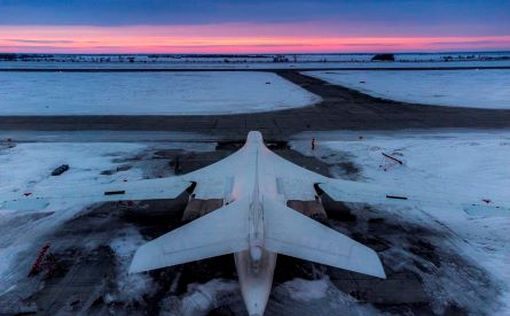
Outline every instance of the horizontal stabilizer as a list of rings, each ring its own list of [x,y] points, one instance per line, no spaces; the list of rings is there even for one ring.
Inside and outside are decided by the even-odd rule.
[[[265,241],[265,248],[274,252],[343,269],[378,277],[385,278],[385,273],[379,258],[375,251],[322,224],[307,217],[283,205],[270,201],[264,201]]]
[[[142,272],[208,258],[242,251],[248,249],[248,214],[247,210],[249,206],[245,199],[228,205],[201,217],[156,239],[145,244],[137,250],[130,266],[130,273]]]

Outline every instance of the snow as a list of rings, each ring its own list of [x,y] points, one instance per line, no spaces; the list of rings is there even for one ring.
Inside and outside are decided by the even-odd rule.
[[[308,302],[308,301],[320,299],[325,297],[330,283],[328,279],[307,280],[296,278],[283,284],[288,291],[291,298],[297,300]]]
[[[125,164],[126,158],[139,157],[154,144],[124,143],[84,143],[46,142],[44,143],[20,143],[11,148],[0,148],[0,195],[18,191],[26,192],[55,185],[66,187],[78,184],[82,186],[137,180],[144,178],[144,170],[133,163],[134,167],[127,170],[116,168]],[[26,276],[34,257],[47,235],[52,233],[61,225],[79,214],[87,205],[78,203],[71,205],[53,199],[44,209],[18,210],[0,209],[0,289],[0,293],[7,291],[21,278]],[[134,234],[132,230],[120,231],[111,245],[119,258],[119,274],[126,275],[130,261],[129,257],[136,246],[142,243],[141,236]],[[70,169],[58,177],[50,176],[51,170],[63,163],[69,164]],[[124,279],[123,287],[127,288],[143,279],[140,275]],[[211,144],[195,144],[186,146],[188,150],[210,150]],[[159,143],[157,148],[180,149],[183,145],[179,143]],[[131,287],[133,298],[143,291],[144,285],[139,283],[136,287]],[[111,175],[100,175],[103,170],[119,170]]]
[[[88,185],[126,180],[131,180],[141,178],[142,174],[140,170],[121,171],[108,177],[97,178],[101,171],[111,169],[118,164],[111,161],[127,154],[143,150],[147,146],[138,144],[128,143],[83,143],[79,144],[71,143],[28,143],[18,145],[13,148],[2,151],[0,157],[0,186],[3,192],[7,190],[16,190],[29,191],[37,186],[48,187],[55,185],[62,186],[66,184],[79,183],[83,185]],[[53,169],[64,163],[70,165],[70,170],[58,177],[51,177],[50,174]]]
[[[319,102],[320,98],[272,73],[254,72],[184,72],[164,73],[160,72],[114,73],[19,72],[0,72],[0,112],[4,115],[135,115],[143,114],[154,115],[167,115],[237,113],[259,112],[307,106]]]
[[[304,73],[327,81],[331,83],[340,85],[366,93],[373,96],[401,101],[425,104],[451,106],[458,106],[480,108],[510,109],[510,70],[506,69],[499,70],[450,70],[402,71],[315,71]]]
[[[510,52],[454,52],[450,53],[395,53],[395,62],[371,62],[374,53],[357,53],[301,54],[276,54],[206,55],[189,55],[169,54],[161,55],[127,54],[115,55],[59,54],[53,55],[21,54],[14,62],[8,59],[0,60],[0,68],[6,69],[21,68],[45,68],[68,69],[86,68],[91,69],[113,69],[117,68],[130,69],[135,68],[158,69],[266,69],[270,68],[279,69],[306,68],[348,68],[365,67],[369,68],[408,67],[451,67],[510,66]]]
[[[508,165],[510,158],[510,131],[453,131],[416,131],[375,133],[351,132],[336,132],[306,133],[296,136],[291,146],[305,154],[320,157],[330,163],[349,160],[361,169],[362,181],[381,185],[383,187],[392,187],[399,185],[409,191],[429,195],[431,200],[438,198],[434,195],[440,187],[448,191],[449,195],[466,195],[479,196],[479,189],[489,192],[488,198],[494,201],[504,201],[508,204],[510,193],[510,169]],[[459,238],[453,241],[452,250],[470,258],[483,267],[506,287],[500,301],[507,306],[503,313],[510,313],[510,268],[510,234],[510,214],[503,216],[499,213],[492,214],[488,212],[479,216],[472,216],[461,209],[449,209],[447,213],[441,208],[424,208],[419,210],[449,229]],[[389,209],[397,215],[406,217],[412,222],[417,222],[422,215],[408,210],[402,211],[397,209]],[[403,161],[403,165],[392,162],[382,156],[383,152],[394,156]],[[317,150],[311,151],[308,140],[315,136],[318,141]],[[425,217],[421,219],[421,224],[435,224]]]
[[[188,285],[187,290],[183,297],[171,296],[164,299],[161,304],[161,315],[180,315],[185,316],[204,315],[208,315],[210,311],[227,303],[241,300],[238,282],[233,280],[219,279],[213,279],[203,284],[193,283]]]
[[[147,242],[135,227],[129,227],[118,233],[118,236],[110,244],[110,248],[115,252],[118,263],[117,272],[118,275],[116,279],[118,284],[116,288],[117,292],[110,295],[110,299],[114,300],[118,297],[123,299],[142,301],[144,295],[152,294],[157,288],[151,277],[147,274],[138,273],[132,274],[128,273],[132,258],[136,250],[141,246]]]
[[[373,315],[381,315],[381,312],[370,304],[358,302],[356,299],[340,290],[332,283],[328,276],[323,275],[320,279],[308,280],[297,278],[290,280],[280,284],[275,284],[272,290],[268,306],[266,310],[266,314],[273,315],[362,315],[366,316]]]
[[[95,144],[91,143],[83,144],[60,143],[54,144],[27,143],[18,145],[13,148],[0,150],[0,187],[2,192],[18,190],[19,189],[28,191],[39,186],[50,186],[57,183],[61,185],[81,183],[80,185],[118,181],[125,179],[137,179],[141,177],[141,171],[136,169],[119,172],[111,176],[99,178],[98,176],[102,170],[111,168],[117,165],[113,160],[126,154],[141,151],[146,146],[135,144],[116,143]],[[22,223],[12,231],[8,230],[16,216],[20,216],[20,212],[7,212],[0,209],[0,226],[3,232],[0,238],[0,292],[14,280],[19,272],[25,275],[26,271],[20,271],[11,266],[16,263],[16,259],[19,254],[30,249],[39,243],[39,238],[50,231],[82,210],[85,205],[77,205],[64,207],[55,201],[44,209],[31,212],[55,212],[50,215],[34,222]],[[58,177],[53,177],[49,175],[52,169],[65,162],[71,166],[70,170]],[[26,234],[27,230],[31,234]]]
[[[242,62],[234,63],[212,62],[146,63],[105,63],[83,62],[70,63],[50,62],[4,62],[0,61],[0,69],[57,69],[61,70],[70,69],[90,69],[94,70],[103,69],[121,69],[125,70],[134,69],[155,69],[201,70],[205,69],[210,70],[255,70],[253,71],[268,69],[306,69],[317,70],[321,69],[325,70],[338,68],[345,69],[368,68],[380,69],[395,68],[447,68],[498,67],[510,67],[510,60],[480,60],[452,61],[446,62],[433,59],[431,60],[419,60],[387,62],[371,62],[367,60],[358,60],[344,60],[321,62],[315,60],[311,60],[283,63],[276,63],[268,61],[260,62]]]

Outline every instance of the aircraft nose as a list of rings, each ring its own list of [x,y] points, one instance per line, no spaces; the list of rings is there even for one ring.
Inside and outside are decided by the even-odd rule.
[[[267,304],[260,302],[250,302],[253,304],[249,304],[247,307],[248,313],[250,316],[262,316],[264,312],[266,306],[265,305]]]
[[[258,131],[250,131],[248,134],[247,138],[247,142],[252,142],[259,143],[263,142],[263,138],[261,133]]]
[[[267,284],[262,284],[253,280],[249,285],[244,288],[244,294],[245,304],[249,315],[252,316],[258,315],[261,316],[263,315],[267,304],[270,288],[267,288]]]
[[[238,273],[240,284],[242,294],[248,314],[252,316],[256,315],[263,316],[268,300],[271,289],[274,270],[276,259],[276,254],[264,250],[261,255],[260,261],[257,265],[257,268],[254,268],[254,263],[251,257],[250,251],[248,250],[239,253],[235,253],[236,266]]]

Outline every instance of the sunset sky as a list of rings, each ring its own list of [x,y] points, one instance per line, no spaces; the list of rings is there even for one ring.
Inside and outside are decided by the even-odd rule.
[[[245,1],[237,0],[138,1],[132,0],[32,0],[0,0],[0,52],[110,53],[232,53],[369,52],[491,50],[510,50],[510,1],[501,0],[481,1],[446,0],[442,1],[423,1],[401,0],[382,1],[274,0]]]

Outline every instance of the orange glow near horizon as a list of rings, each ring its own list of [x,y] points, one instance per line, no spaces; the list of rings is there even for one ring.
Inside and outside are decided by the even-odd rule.
[[[0,52],[37,53],[287,53],[372,52],[474,50],[491,50],[510,49],[510,36],[358,36],[354,37],[329,35],[319,36],[312,34],[298,34],[276,28],[276,35],[272,35],[271,28],[255,29],[249,25],[231,26],[214,25],[210,26],[130,26],[108,27],[68,26],[0,26]]]

